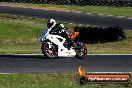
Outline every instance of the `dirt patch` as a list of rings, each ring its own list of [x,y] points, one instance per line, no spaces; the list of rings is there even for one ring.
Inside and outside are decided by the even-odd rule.
[[[0,6],[6,6],[15,7],[28,8],[36,9],[49,10],[62,11],[68,12],[73,10],[69,10],[65,8],[54,7],[48,6],[41,7],[37,6],[33,6],[23,5],[18,5],[4,4],[0,4]]]
[[[7,19],[5,20],[17,19],[16,17],[10,16],[0,16],[0,19]]]
[[[29,8],[38,9],[50,10],[63,11],[71,11],[69,10],[64,9],[66,8],[62,8],[52,7],[41,7],[43,8],[39,7],[32,7],[32,6]]]

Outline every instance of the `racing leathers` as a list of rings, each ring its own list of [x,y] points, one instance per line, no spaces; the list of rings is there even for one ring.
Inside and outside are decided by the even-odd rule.
[[[59,23],[57,24],[56,25],[56,26],[52,28],[53,29],[49,31],[49,34],[58,35],[62,36],[63,37],[67,40],[68,43],[67,48],[70,49],[73,44],[71,39],[69,35],[68,36],[67,28],[63,26],[65,25]]]
[[[58,56],[67,56],[68,55],[68,51],[70,55],[71,54],[75,55],[76,54],[74,50],[72,49],[71,48],[72,45],[69,45],[71,43],[71,42],[70,38],[66,32],[67,32],[65,27],[61,27],[63,26],[60,24],[56,24],[53,28],[49,28],[46,32],[43,32],[41,37],[41,41],[43,44],[43,41],[48,39],[49,40],[54,43],[54,44],[58,46]],[[68,44],[68,47],[66,47],[62,44],[64,44],[65,40],[67,40]],[[70,40],[70,43],[69,42]]]

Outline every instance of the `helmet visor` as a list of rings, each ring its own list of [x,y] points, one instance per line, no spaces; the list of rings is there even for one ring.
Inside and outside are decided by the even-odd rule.
[[[50,28],[53,24],[54,23],[47,23],[47,27]]]

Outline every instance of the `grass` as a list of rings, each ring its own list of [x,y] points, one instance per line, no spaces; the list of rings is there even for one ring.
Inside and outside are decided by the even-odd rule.
[[[38,8],[44,9],[59,10],[65,10],[76,11],[80,11],[85,13],[89,13],[102,14],[111,15],[115,15],[119,16],[117,15],[124,16],[130,16],[131,18],[132,14],[132,7],[115,7],[101,6],[84,6],[70,5],[59,5],[45,4],[39,4],[25,3],[13,3],[1,2],[0,5],[11,6],[19,6],[23,7]]]
[[[93,54],[94,52],[98,54],[105,54],[103,53],[108,54],[132,54],[131,50],[132,52],[132,48],[131,44],[132,46],[132,41],[131,37],[128,37],[128,39],[124,41],[111,42],[103,44],[91,44],[93,45],[89,44],[86,46],[89,47],[89,53]],[[132,35],[132,32],[131,33]]]
[[[0,52],[1,54],[18,53],[41,53],[40,48],[41,47],[40,38],[42,31],[44,31],[45,28],[46,30],[46,20],[44,19],[38,19],[26,17],[17,17],[17,16],[1,14],[0,17]],[[73,29],[73,26],[70,24],[66,24],[70,31]]]
[[[0,14],[0,54],[35,54],[41,54],[41,51],[40,46],[41,48],[40,38],[39,40],[42,31],[45,29],[46,29],[46,21],[45,19],[33,18],[29,17],[25,17],[10,15]],[[91,54],[132,54],[132,31],[127,31],[127,36],[128,38],[126,40],[122,41],[111,42],[102,44],[86,44],[86,45],[88,49],[88,53]],[[67,27],[69,32],[72,32],[75,25],[76,24],[70,24],[64,23],[66,27]]]
[[[117,84],[119,83],[115,84],[90,84],[82,85],[78,84],[76,80],[77,76],[76,74],[69,74],[65,73],[65,74],[56,73],[52,74],[46,73],[44,74],[10,74],[2,75],[1,73],[0,78],[0,88],[130,88],[132,87],[132,83],[130,83],[130,84],[126,86],[125,84]]]

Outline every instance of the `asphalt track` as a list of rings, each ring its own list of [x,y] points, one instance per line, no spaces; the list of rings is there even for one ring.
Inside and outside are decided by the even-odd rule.
[[[11,14],[25,16],[35,17],[42,18],[52,18],[62,21],[70,23],[82,24],[87,25],[99,26],[108,27],[115,26],[119,26],[123,28],[131,30],[132,28],[132,19],[128,19],[127,17],[119,18],[121,17],[111,16],[102,16],[94,14],[88,14],[82,13],[70,12],[58,11],[48,10],[36,9],[26,8],[16,7],[0,6],[0,13]]]
[[[85,59],[69,58],[64,58],[48,59],[45,57],[41,55],[29,55],[31,56],[23,55],[0,55],[0,73],[35,73],[52,72],[77,72],[78,67],[81,66],[85,68],[87,72],[132,72],[132,55],[89,55],[84,58]]]

